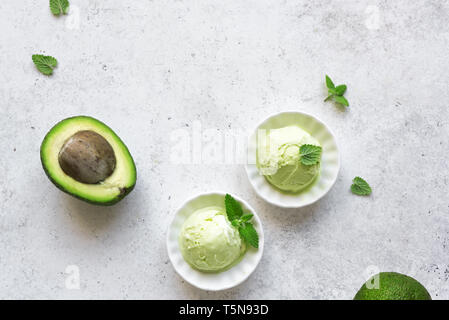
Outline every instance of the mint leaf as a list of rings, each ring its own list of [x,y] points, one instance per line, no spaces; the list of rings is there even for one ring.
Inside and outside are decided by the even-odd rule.
[[[347,86],[343,84],[344,85],[340,85],[335,88],[336,94],[336,95],[341,96],[344,94],[347,88]]]
[[[240,220],[243,222],[247,222],[251,220],[253,216],[253,214],[246,214],[242,216]]]
[[[231,223],[235,228],[237,228],[242,239],[253,247],[258,248],[259,242],[259,238],[257,232],[252,223],[248,222],[247,221],[251,219],[253,216],[252,214],[246,214],[240,219],[233,220]]]
[[[300,147],[300,162],[305,165],[313,165],[319,162],[321,157],[322,149],[320,146],[317,146],[309,144],[305,144]]]
[[[226,193],[225,200],[225,206],[228,219],[235,228],[237,228],[242,238],[253,247],[258,248],[259,242],[259,238],[257,232],[254,227],[249,221],[253,218],[253,214],[243,214],[243,210],[241,204],[230,195]]]
[[[372,190],[368,183],[362,178],[360,177],[356,177],[353,179],[353,183],[351,186],[351,192],[357,195],[364,196],[370,195],[372,192]]]
[[[329,89],[328,90],[328,94],[332,96],[337,95],[337,93],[336,89],[331,88]]]
[[[239,229],[240,234],[243,239],[249,244],[255,248],[259,248],[259,237],[254,227],[251,223],[244,223]]]
[[[32,59],[36,67],[39,71],[45,75],[52,75],[53,71],[54,68],[57,67],[58,62],[57,61],[54,57],[50,56],[46,56],[38,54],[34,54],[36,55],[32,55]]]
[[[345,84],[340,84],[342,85],[335,86],[331,79],[326,74],[326,85],[328,89],[328,95],[325,99],[324,101],[327,101],[333,98],[335,102],[336,102],[345,106],[349,106],[349,103],[346,98],[342,97],[346,91],[347,87]]]
[[[243,214],[243,210],[241,204],[237,201],[230,195],[226,193],[225,200],[225,205],[226,211],[229,221],[232,221],[240,218]]]
[[[338,103],[339,103],[345,106],[349,106],[349,103],[345,97],[341,96],[334,96],[334,100]]]
[[[67,0],[50,0],[49,5],[50,5],[50,9],[53,14],[53,15],[58,16],[61,14],[67,14],[69,9],[69,1]]]
[[[333,82],[328,75],[325,76],[326,80],[326,85],[328,89],[334,89],[335,87],[334,83]]]
[[[234,220],[232,220],[231,223],[231,225],[237,228],[240,226],[240,220],[238,219]]]

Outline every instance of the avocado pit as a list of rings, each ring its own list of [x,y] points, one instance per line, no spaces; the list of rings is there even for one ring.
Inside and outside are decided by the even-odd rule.
[[[60,150],[58,158],[61,169],[68,175],[79,182],[87,184],[96,184],[108,178],[114,172],[116,165],[116,159],[114,151],[109,142],[101,135],[93,131],[88,130],[84,130],[76,133],[68,139]]]

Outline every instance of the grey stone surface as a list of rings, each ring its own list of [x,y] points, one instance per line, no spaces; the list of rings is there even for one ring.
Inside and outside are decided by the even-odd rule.
[[[449,161],[449,92],[448,88],[449,54],[449,1],[258,1],[169,1],[71,0],[71,16],[53,18],[45,1],[32,0],[25,5],[18,1],[0,1],[0,141],[2,153],[0,166],[0,298],[146,298],[351,299],[366,278],[371,265],[381,270],[408,273],[426,286],[434,299],[449,299]],[[309,207],[292,211],[271,206],[256,196],[241,164],[220,164],[218,159],[201,164],[177,164],[170,160],[173,133],[182,129],[189,134],[197,123],[217,137],[230,133],[247,132],[268,115],[287,109],[310,112],[327,123],[335,133],[340,146],[342,167],[337,183],[324,199]],[[224,292],[213,293],[197,290],[180,279],[169,262],[165,246],[166,229],[176,209],[187,197],[218,188],[244,197],[260,214],[266,235],[265,252],[257,271],[242,285]],[[134,192],[114,207],[104,208],[88,205],[59,192],[46,178],[39,161],[39,146],[46,132],[60,119],[84,113],[100,119],[115,129],[131,150],[138,167],[138,183]],[[346,111],[331,102],[325,103],[324,75],[328,73],[338,83],[347,83],[350,106]],[[42,52],[56,56],[60,63],[52,78],[39,74],[34,67],[30,55]],[[368,179],[375,193],[369,198],[353,196],[348,189],[356,174]],[[79,267],[80,289],[67,288],[66,283],[73,275],[71,265]]]

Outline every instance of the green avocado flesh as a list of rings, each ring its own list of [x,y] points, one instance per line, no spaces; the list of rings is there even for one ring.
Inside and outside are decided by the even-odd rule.
[[[416,280],[408,276],[402,274],[391,272],[382,272],[370,278],[360,289],[355,296],[353,300],[431,300],[431,297],[427,290]],[[376,282],[378,276],[378,287]]]
[[[55,125],[46,135],[41,146],[40,154],[43,167],[50,180],[61,190],[75,197],[90,203],[101,205],[112,205],[124,198],[134,188],[136,181],[136,169],[134,161],[127,148],[118,136],[108,126],[96,119],[85,116],[78,116],[63,120]]]

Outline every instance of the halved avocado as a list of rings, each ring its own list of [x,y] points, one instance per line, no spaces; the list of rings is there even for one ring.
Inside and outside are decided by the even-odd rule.
[[[43,167],[50,180],[61,190],[77,198],[90,203],[100,205],[112,205],[124,198],[134,188],[136,181],[136,169],[134,161],[126,146],[113,130],[99,120],[86,116],[77,116],[63,120],[55,125],[46,135],[41,145],[40,154]]]

